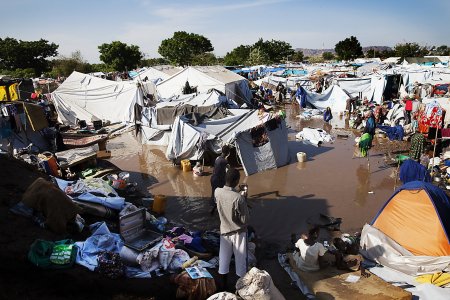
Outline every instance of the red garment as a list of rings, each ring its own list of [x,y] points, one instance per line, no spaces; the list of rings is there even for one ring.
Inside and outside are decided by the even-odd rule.
[[[412,101],[411,100],[407,100],[405,106],[405,110],[408,111],[412,111],[413,107]]]

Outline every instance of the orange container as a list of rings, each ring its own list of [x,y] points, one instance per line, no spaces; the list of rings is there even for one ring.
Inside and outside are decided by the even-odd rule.
[[[190,172],[192,170],[190,160],[186,159],[181,161],[181,167],[184,173],[185,172]]]
[[[165,212],[166,200],[167,200],[165,195],[155,195],[154,198],[153,205],[152,209],[155,213],[162,214]]]

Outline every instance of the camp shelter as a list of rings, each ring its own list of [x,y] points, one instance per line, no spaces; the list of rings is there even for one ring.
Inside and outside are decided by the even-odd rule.
[[[325,109],[328,107],[330,107],[332,111],[339,112],[343,112],[346,108],[346,102],[350,97],[340,86],[336,85],[332,85],[321,94],[313,92],[306,91],[306,100],[308,105],[320,109]]]
[[[132,81],[125,81],[117,82],[99,78],[74,71],[51,95],[53,101],[58,114],[59,122],[66,124],[77,124],[77,120],[85,120],[88,124],[95,120],[101,120],[113,122],[134,122],[134,103],[143,103],[143,98],[144,90],[142,86]]]
[[[365,77],[357,78],[339,78],[335,79],[335,84],[339,85],[344,91],[352,97],[358,97],[362,100],[365,98],[370,101],[373,101],[380,105],[386,84],[385,76],[377,76],[373,75]]]
[[[196,88],[196,92],[205,92],[213,88],[223,92],[228,98],[233,100],[240,104],[246,103],[251,104],[252,94],[248,85],[248,81],[243,77],[228,70],[221,66],[192,66],[186,68],[167,79],[157,84],[158,95],[162,98],[169,98],[173,96],[182,94],[183,89],[188,81],[190,86]]]
[[[283,166],[289,163],[287,129],[285,120],[269,113],[261,113],[257,110],[229,109],[231,115],[219,120],[208,120],[196,126],[192,124],[184,117],[177,117],[172,128],[172,135],[166,153],[167,159],[178,162],[183,159],[200,160],[205,150],[220,153],[221,145],[226,144],[234,145],[238,156],[247,175]]]
[[[410,275],[448,270],[450,262],[450,200],[443,190],[429,183],[418,181],[411,181],[400,187],[384,205],[375,217],[371,224],[364,227],[361,238],[361,246],[364,250],[365,256],[382,264]]]
[[[176,117],[193,112],[203,114],[211,111],[218,107],[231,108],[238,108],[237,104],[233,101],[229,99],[222,93],[214,89],[207,92],[198,94],[192,94],[175,96],[169,99],[163,99],[151,107],[142,107],[141,112],[141,141],[143,144],[160,145],[167,146],[169,141],[172,125]]]
[[[50,149],[52,145],[48,142],[47,137],[51,137],[53,135],[53,131],[48,128],[48,122],[45,116],[43,107],[37,104],[19,101],[13,101],[15,102],[0,103],[1,112],[0,115],[0,145],[4,151],[9,146],[16,149],[24,148],[33,143],[33,151],[39,150],[42,152]]]
[[[183,68],[167,65],[160,65],[162,66],[157,66],[147,67],[142,69],[133,76],[134,81],[135,80],[144,81],[151,81],[155,83],[155,84],[162,81],[167,79],[171,76],[181,71],[182,69]]]

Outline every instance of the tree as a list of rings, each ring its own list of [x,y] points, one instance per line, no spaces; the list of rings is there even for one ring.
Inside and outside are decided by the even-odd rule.
[[[209,52],[205,53],[204,53],[196,55],[192,58],[191,64],[194,65],[206,66],[207,65],[216,65],[218,64],[216,56],[212,53]]]
[[[362,48],[357,38],[353,36],[349,37],[351,38],[346,38],[346,39],[338,42],[335,46],[335,51],[338,57],[342,60],[350,60],[354,59],[363,55]]]
[[[191,64],[194,57],[198,55],[213,51],[214,49],[209,39],[201,35],[193,33],[188,33],[184,31],[179,31],[174,33],[172,38],[166,39],[162,41],[158,49],[158,53],[165,58],[169,60],[172,64],[177,65],[185,66]]]
[[[278,63],[286,61],[291,56],[295,53],[290,44],[284,41],[275,40],[265,41],[261,38],[250,48],[258,48],[262,51],[267,54],[268,59],[268,63]]]
[[[163,58],[150,58],[146,59],[142,59],[140,63],[141,66],[153,66],[162,65],[166,65],[170,63],[167,59]]]
[[[105,43],[99,46],[98,47],[100,54],[100,60],[106,64],[110,66],[117,71],[123,71],[130,70],[136,68],[143,57],[143,55],[140,51],[139,47],[135,45],[128,45],[119,41],[114,41],[109,44]]]
[[[6,69],[4,70],[14,71],[18,69],[34,69],[34,75],[39,75],[43,72],[49,70],[50,63],[47,58],[57,56],[57,50],[59,46],[53,43],[49,43],[47,40],[41,39],[37,41],[28,41],[16,40],[16,39],[8,37],[4,39],[0,39],[0,69]]]
[[[267,64],[269,60],[269,58],[267,54],[259,48],[258,47],[254,47],[250,52],[247,64],[248,65],[252,66],[257,65]]]
[[[433,55],[444,56],[449,56],[450,54],[450,47],[449,47],[445,45],[440,45],[442,46],[434,47],[433,47],[432,51],[430,51]]]
[[[53,67],[51,73],[53,77],[62,76],[68,76],[74,71],[82,72],[83,73],[87,73],[91,72],[91,66],[83,57],[80,51],[78,50],[74,52],[68,57],[62,56],[52,61]]]
[[[334,60],[335,58],[334,54],[331,52],[326,52],[322,53],[322,58],[325,60]]]
[[[297,51],[292,55],[291,60],[291,61],[298,62],[302,62],[304,59],[304,53],[301,51]]]
[[[403,43],[405,44],[398,43],[394,48],[394,49],[396,56],[401,57],[402,60],[406,57],[423,57],[423,56],[428,54],[429,51],[424,47],[421,46],[417,43]]]
[[[240,45],[232,50],[232,51],[227,53],[224,58],[224,64],[228,66],[242,65],[246,64],[247,61],[249,57],[251,49],[251,47],[247,45]]]

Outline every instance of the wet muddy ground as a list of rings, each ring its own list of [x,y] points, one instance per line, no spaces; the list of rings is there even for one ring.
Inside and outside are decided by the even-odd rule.
[[[347,232],[359,231],[365,223],[370,222],[382,205],[393,192],[395,183],[392,174],[395,169],[386,165],[383,154],[376,150],[397,149],[398,145],[390,146],[389,140],[376,140],[374,150],[370,152],[369,161],[365,158],[353,158],[355,134],[348,130],[342,130],[346,126],[344,117],[335,116],[330,125],[324,123],[321,118],[308,120],[297,118],[298,112],[286,105],[288,126],[290,126],[289,147],[292,163],[283,167],[248,176],[241,170],[241,181],[249,185],[249,202],[251,206],[251,224],[262,239],[282,246],[289,241],[291,233],[299,233],[307,229],[309,223],[314,223],[320,213],[343,218],[341,229]],[[134,137],[131,132],[109,141],[108,147],[112,152],[111,162],[126,171],[130,172],[131,180],[137,182],[141,191],[155,195],[164,193],[167,197],[166,217],[172,221],[194,229],[217,229],[219,222],[217,214],[211,217],[209,213],[209,201],[211,192],[210,183],[211,168],[206,168],[207,176],[194,177],[191,172],[184,172],[165,158],[165,147],[141,145]],[[295,140],[295,134],[304,127],[316,127],[330,131],[333,136],[344,133],[350,134],[348,139],[336,138],[334,142],[317,147]],[[296,152],[306,152],[307,162],[297,163]]]

